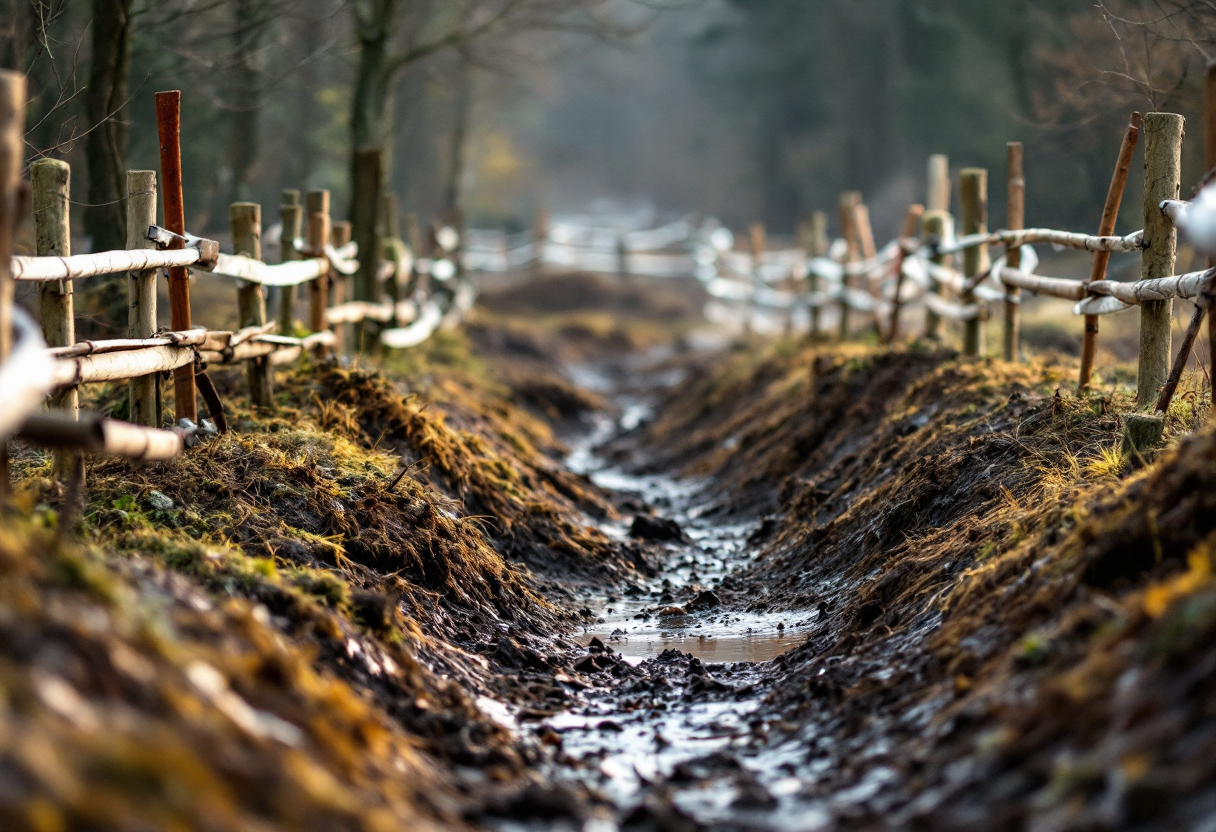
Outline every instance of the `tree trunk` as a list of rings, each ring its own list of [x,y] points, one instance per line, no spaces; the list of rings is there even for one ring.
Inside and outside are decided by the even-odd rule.
[[[93,251],[115,250],[125,247],[126,237],[124,204],[128,125],[120,111],[127,101],[130,64],[131,26],[131,0],[92,0],[92,54],[89,83],[86,95],[87,128],[92,128],[85,141],[88,172],[88,204],[85,213],[85,229],[91,235]]]
[[[264,3],[247,0],[233,4],[233,32],[237,57],[233,72],[231,127],[229,146],[229,168],[232,174],[228,203],[242,202],[250,198],[249,183],[257,162],[260,149],[260,95],[258,73],[254,60],[266,32],[268,14]]]
[[[459,59],[455,107],[455,121],[450,140],[448,178],[444,201],[444,211],[446,219],[456,225],[458,231],[463,234],[461,219],[463,215],[462,194],[462,186],[467,164],[467,151],[468,137],[473,101],[473,83],[472,66],[467,56],[461,55]]]

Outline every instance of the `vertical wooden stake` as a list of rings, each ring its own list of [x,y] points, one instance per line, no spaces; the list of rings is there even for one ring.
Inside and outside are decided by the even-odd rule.
[[[162,202],[166,229],[178,235],[185,235],[185,226],[180,141],[180,91],[157,92],[155,97],[157,117],[161,171]],[[171,330],[184,331],[191,328],[191,310],[187,269],[182,266],[169,269],[169,286]],[[185,418],[195,423],[198,419],[193,366],[187,365],[174,370],[175,416],[178,420]],[[183,243],[176,239],[168,248],[183,248]]]
[[[1140,112],[1133,112],[1124,136],[1116,166],[1107,195],[1098,232],[1100,236],[1108,236],[1114,233],[1119,212],[1134,152],[1141,132],[1142,120]],[[1083,390],[1090,385],[1099,331],[1099,317],[1086,315],[1085,320],[1085,329],[1082,347],[1079,387]],[[1091,281],[1104,280],[1110,257],[1110,252],[1099,252],[1095,254],[1090,277]]]
[[[849,266],[857,262],[859,258],[859,248],[857,240],[855,207],[861,202],[861,194],[852,190],[841,195],[838,206],[842,237],[846,243],[846,253],[843,265],[844,269],[841,280],[839,339],[843,341],[849,337],[850,329],[850,310],[847,293],[853,283],[849,274]]]
[[[538,210],[533,235],[533,260],[534,278],[542,277],[545,253],[550,231],[550,217],[548,211],[543,207]]]
[[[381,258],[396,265],[399,261],[398,248],[403,245],[400,238],[401,233],[399,205],[395,194],[387,193],[383,195],[380,214]],[[408,275],[403,274],[395,267],[387,287],[387,291],[393,306],[393,315],[390,322],[391,327],[399,325],[396,311],[400,302],[404,300]]]
[[[307,194],[305,208],[308,219],[306,240],[308,248],[312,251],[320,251],[329,243],[330,231],[330,194],[328,190],[314,190]],[[326,311],[328,304],[328,276],[324,275],[308,283],[310,305],[309,328],[312,333],[327,330]],[[321,346],[316,349],[317,357],[325,357],[328,353],[328,348]]]
[[[156,223],[157,211],[156,171],[127,171],[127,201],[126,212],[127,232],[126,247],[131,250],[155,248],[155,244],[147,238],[148,228]],[[135,339],[150,339],[157,330],[157,298],[156,269],[128,273],[128,337]],[[158,409],[159,378],[155,373],[128,381],[131,423],[148,427],[160,427]]]
[[[1025,201],[1024,150],[1021,142],[1009,142],[1007,146],[1007,200],[1006,229],[1011,230],[1021,230],[1025,228]],[[1016,287],[1005,286],[1003,345],[1003,358],[1007,361],[1018,361],[1020,349],[1020,312],[1021,290]],[[1021,269],[1021,246],[1011,246],[1006,249],[1006,265],[1012,269]]]
[[[861,261],[868,263],[873,261],[878,256],[868,208],[859,198],[858,204],[854,208],[854,221],[853,225],[857,238],[858,256]],[[873,272],[868,272],[861,278],[863,282],[862,288],[870,294],[874,294],[875,288],[875,276]],[[873,317],[873,321],[875,329],[881,339],[881,323],[875,310]]]
[[[1205,122],[1205,166],[1209,171],[1216,167],[1216,60],[1208,64],[1205,77],[1204,118]],[[1216,372],[1216,310],[1212,310],[1209,305],[1208,314],[1209,338],[1209,363]],[[1209,392],[1213,414],[1216,414],[1216,385],[1212,385],[1212,390]],[[1216,267],[1216,256],[1207,261],[1210,268]],[[1210,305],[1213,298],[1207,298]]]
[[[922,233],[925,241],[936,240],[944,242],[953,237],[953,218],[948,212],[936,210],[926,212],[922,220]],[[937,341],[941,339],[941,317],[926,306],[925,333],[926,339]],[[929,292],[945,297],[941,285],[931,273],[929,277],[930,287]],[[937,265],[947,267],[952,264],[952,255],[939,255],[933,259]]]
[[[36,242],[37,256],[64,257],[71,255],[70,230],[70,166],[63,161],[43,158],[33,163],[30,169]],[[38,283],[39,311],[43,334],[49,347],[65,347],[75,343],[73,288],[70,280]],[[83,496],[83,466],[78,463],[80,452],[57,448],[52,454],[53,474],[69,492]],[[71,387],[52,394],[49,399],[49,405],[67,412],[73,419],[78,418],[79,398],[77,387]]]
[[[23,157],[23,143],[26,97],[26,79],[22,73],[0,69],[0,364],[7,360],[12,350],[13,325],[14,284],[11,273],[11,260],[18,206],[18,179]],[[7,500],[11,486],[7,442],[0,442],[0,500]]]
[[[328,279],[328,308],[339,306],[355,298],[356,294],[353,284],[358,275],[346,275],[336,272],[331,272]],[[355,336],[357,329],[356,324],[340,323],[333,326],[337,339],[337,351],[344,355],[352,355],[360,350]],[[331,221],[330,226],[330,246],[344,246],[350,242],[352,237],[352,223],[348,221]]]
[[[1160,209],[1162,200],[1179,198],[1181,178],[1181,153],[1185,120],[1180,115],[1165,113],[1149,113],[1144,118],[1145,191],[1144,200],[1145,236],[1148,246],[1143,253],[1142,279],[1151,279],[1171,276],[1175,268],[1177,237],[1176,228]],[[1160,391],[1168,376],[1171,354],[1172,300],[1147,302],[1140,305],[1140,349],[1137,388],[1137,407],[1146,409],[1155,405]]]
[[[424,256],[423,241],[418,215],[414,212],[406,213],[405,222],[406,241],[412,254],[413,264],[410,277],[413,282],[413,297],[420,305],[429,293],[429,274],[424,274],[418,270],[418,261]]]
[[[280,238],[280,262],[290,262],[301,258],[295,244],[302,231],[302,211],[299,191],[294,189],[284,189],[281,196],[280,214],[282,231]],[[296,286],[285,286],[280,289],[277,331],[280,335],[290,336],[294,333],[295,325],[294,309],[296,297]]]
[[[378,278],[381,251],[378,216],[381,205],[383,182],[382,151],[378,148],[363,148],[356,153],[355,162],[354,192],[351,211],[352,232],[359,249],[359,267],[354,280],[354,299],[377,304],[380,298],[380,289]],[[354,326],[356,347],[360,351],[372,344],[367,334],[372,330],[369,322],[360,322]]]
[[[964,236],[986,233],[988,229],[988,170],[979,168],[970,168],[962,170],[960,181],[960,199],[962,230]],[[983,314],[965,322],[963,350],[963,355],[975,357],[982,356],[985,350]],[[988,267],[988,249],[987,244],[966,249],[963,253],[963,275],[968,278],[978,275]],[[965,305],[975,303],[974,292],[966,292],[960,300]]]
[[[912,204],[908,209],[899,242],[899,247],[894,263],[894,293],[891,306],[891,314],[887,342],[893,344],[899,336],[899,320],[902,303],[902,293],[904,274],[903,270],[904,262],[906,256],[904,246],[907,241],[918,238],[922,219],[925,212],[924,206],[917,204]]]
[[[828,238],[828,217],[825,211],[816,211],[812,214],[809,230],[809,238],[806,244],[808,258],[813,259],[826,256],[830,245]],[[808,307],[810,334],[812,338],[818,338],[821,334],[821,306],[817,304]],[[814,294],[820,291],[820,279],[817,273],[808,272],[808,292]]]
[[[256,203],[238,202],[230,205],[230,219],[234,252],[261,261],[261,239],[262,229],[260,205]],[[263,327],[267,322],[265,295],[260,284],[238,280],[239,327]],[[264,356],[246,361],[247,376],[252,404],[257,407],[272,408],[273,401],[269,358]]]
[[[767,248],[767,239],[766,228],[762,222],[753,222],[749,228],[749,250],[752,260],[751,277],[754,289],[761,283],[759,271],[764,262]],[[759,314],[759,309],[753,292],[752,298],[748,306],[748,315],[745,325],[745,333],[750,334],[754,332],[755,324]]]
[[[951,182],[949,168],[949,159],[946,155],[937,154],[929,157],[928,166],[928,186],[925,207],[927,212],[935,211],[948,213],[950,209],[951,193]]]

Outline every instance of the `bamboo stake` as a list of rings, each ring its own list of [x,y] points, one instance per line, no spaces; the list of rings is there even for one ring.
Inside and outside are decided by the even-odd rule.
[[[953,219],[948,212],[939,210],[926,211],[921,222],[924,241],[935,239],[943,242],[951,237],[953,230]],[[926,306],[925,337],[929,340],[940,341],[942,319],[931,306]],[[945,299],[944,286],[930,270],[929,277],[930,283],[929,294]],[[947,267],[951,265],[953,257],[949,254],[939,254],[932,259],[936,265]]]
[[[14,286],[10,269],[14,231],[18,214],[19,173],[22,163],[26,97],[26,78],[22,73],[0,69],[0,364],[8,360],[13,346],[13,318]],[[10,489],[8,442],[0,442],[0,500],[7,500]]]
[[[960,178],[960,203],[962,214],[962,231],[964,235],[987,233],[988,217],[988,173],[986,169],[971,168],[962,170]],[[965,322],[964,328],[963,355],[975,357],[982,356],[985,349],[983,319],[981,315]],[[968,278],[976,276],[988,268],[988,250],[986,245],[966,249],[963,253],[963,275]],[[964,291],[960,301],[965,306],[975,303],[974,290]]]
[[[320,251],[329,243],[330,233],[330,195],[328,190],[315,190],[308,193],[305,206],[308,219],[306,243],[311,251]],[[309,330],[314,333],[328,329],[325,316],[325,311],[328,305],[328,279],[323,277],[309,283],[310,303]],[[321,344],[316,350],[317,357],[325,357],[328,353],[328,348]]]
[[[1142,120],[1140,112],[1133,112],[1123,139],[1116,166],[1107,195],[1098,233],[1100,237],[1113,235],[1115,228],[1134,152],[1140,136]],[[1082,390],[1090,385],[1099,331],[1099,315],[1086,315],[1081,357],[1079,385]],[[1110,252],[1099,252],[1095,254],[1089,282],[1104,280],[1110,258]]]
[[[839,339],[843,341],[849,337],[850,327],[849,315],[850,309],[847,298],[847,291],[852,285],[847,266],[859,260],[859,250],[855,225],[856,219],[855,207],[861,202],[861,194],[852,190],[842,194],[838,206],[842,237],[846,242],[845,269],[840,282],[842,290],[840,305]]]
[[[925,210],[923,205],[913,204],[908,209],[902,231],[900,248],[894,261],[895,277],[894,293],[891,305],[891,315],[887,343],[892,344],[897,340],[899,332],[899,319],[902,303],[902,293],[904,277],[903,267],[906,254],[902,240],[918,238],[921,223]]]
[[[147,229],[156,222],[157,197],[155,171],[127,171],[127,249],[138,250],[155,248],[155,244],[147,239]],[[157,326],[157,313],[156,274],[155,269],[128,273],[128,338],[145,339],[154,336]],[[128,384],[130,407],[130,422],[150,428],[159,426],[159,380],[154,374],[132,379]]]
[[[63,257],[70,256],[70,166],[63,161],[43,158],[33,163],[30,170],[35,226],[37,256]],[[45,340],[50,347],[67,347],[75,342],[73,291],[71,281],[38,283],[40,321]],[[82,497],[84,469],[77,461],[78,453],[69,449],[58,449],[52,452],[52,473],[68,493]],[[50,407],[62,410],[73,419],[78,417],[79,395],[77,388],[70,387],[51,394],[48,403]]]
[[[238,202],[230,205],[230,221],[235,253],[261,261],[261,237],[262,229],[260,204]],[[266,325],[266,304],[262,286],[252,282],[238,281],[239,327],[261,327]],[[269,409],[273,404],[271,375],[268,363],[260,357],[247,363],[247,377],[252,405]]]
[[[300,197],[299,191],[294,189],[284,189],[281,196],[280,214],[282,230],[280,240],[280,263],[292,262],[300,258],[300,253],[296,250],[295,242],[302,232],[302,209],[299,203]],[[294,309],[296,296],[295,286],[282,286],[279,295],[278,330],[281,335],[292,335],[295,327]]]
[[[928,166],[928,183],[926,203],[926,212],[940,212],[949,213],[950,209],[951,185],[948,156],[937,154],[929,157]]]
[[[1183,116],[1166,113],[1149,113],[1144,117],[1145,191],[1144,200],[1145,238],[1149,245],[1143,252],[1142,278],[1147,279],[1162,278],[1173,274],[1176,258],[1177,232],[1175,227],[1159,208],[1161,201],[1179,198],[1181,177],[1181,156],[1184,122]],[[1146,302],[1140,306],[1140,348],[1137,387],[1137,406],[1146,409],[1155,405],[1169,372],[1171,352],[1172,299]]]
[[[1022,142],[1010,142],[1007,146],[1007,212],[1006,227],[1010,230],[1023,230],[1025,222],[1025,185],[1023,160],[1024,154]],[[1007,285],[1004,309],[1003,356],[1005,361],[1018,361],[1020,349],[1020,289],[1014,286]],[[1021,247],[1015,244],[1006,249],[1006,265],[1015,271],[1021,269]]]
[[[180,140],[180,91],[158,92],[155,97],[160,151],[162,198],[165,228],[174,234],[185,237],[185,227]],[[185,331],[192,326],[188,275],[185,267],[177,267],[169,269],[169,288],[171,328],[175,331]],[[197,423],[197,408],[193,367],[186,366],[174,370],[175,415],[178,420],[185,418]],[[185,247],[182,240],[173,240],[167,248],[178,249]]]

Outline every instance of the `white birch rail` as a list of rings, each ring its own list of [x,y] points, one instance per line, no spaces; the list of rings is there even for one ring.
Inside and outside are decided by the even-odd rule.
[[[85,417],[79,420],[55,413],[40,413],[29,418],[17,434],[19,438],[46,447],[76,449],[92,455],[115,456],[138,462],[151,462],[168,460],[180,454],[186,446],[186,432],[180,429],[166,430],[144,427],[114,420],[96,417]]]
[[[936,254],[953,254],[982,245],[1002,245],[1010,247],[1034,244],[1047,244],[1091,252],[1131,253],[1143,250],[1145,246],[1143,231],[1138,231],[1126,236],[1099,236],[1049,229],[1027,229],[1016,231],[1005,230],[986,235],[982,234],[970,235],[936,246]]]
[[[46,346],[38,327],[23,309],[16,307],[13,311],[14,345],[9,357],[0,367],[0,422],[0,440],[4,440],[15,432],[28,417],[42,407],[46,396],[54,389],[52,378],[54,367],[53,361],[46,353]]]
[[[250,283],[274,287],[297,286],[315,280],[328,273],[330,261],[323,257],[271,265],[255,259],[239,255],[219,254],[215,265],[207,270],[212,274],[234,278]]]
[[[58,257],[15,256],[11,258],[14,280],[46,282],[64,280],[78,280],[96,276],[120,274],[143,270],[199,265],[203,256],[199,249],[187,249],[173,250],[123,250]]]
[[[1006,267],[1000,270],[999,279],[1006,285],[1062,299],[1078,301],[1086,297],[1086,285],[1083,281],[1042,276]]]

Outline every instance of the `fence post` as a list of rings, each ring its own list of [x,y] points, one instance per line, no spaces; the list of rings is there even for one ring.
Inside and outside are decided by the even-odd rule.
[[[1008,142],[1007,147],[1007,202],[1006,229],[1013,231],[1025,229],[1025,203],[1024,150],[1021,142]],[[1005,361],[1018,361],[1020,349],[1020,311],[1021,291],[1018,287],[1006,286],[1004,308],[1003,357]],[[1021,269],[1021,246],[1015,245],[1006,248],[1006,264],[1011,269]]]
[[[891,304],[891,315],[887,340],[887,344],[894,344],[899,334],[899,321],[902,303],[902,291],[904,279],[904,263],[906,256],[904,246],[906,240],[917,238],[925,210],[923,205],[918,204],[909,205],[900,237],[898,242],[899,248],[896,254],[894,264],[894,292]]]
[[[1101,236],[1111,236],[1114,232],[1133,155],[1140,136],[1142,121],[1140,112],[1133,112],[1122,143],[1116,167],[1108,191],[1098,233]],[[1099,316],[1088,314],[1085,318],[1085,328],[1082,347],[1079,388],[1083,390],[1089,386],[1095,357],[1099,330]],[[1110,252],[1097,252],[1095,256],[1089,280],[1094,281],[1105,279]]]
[[[853,191],[842,193],[838,205],[841,233],[846,245],[846,253],[842,269],[840,306],[839,339],[843,341],[849,337],[849,318],[850,308],[846,291],[851,287],[851,278],[849,274],[849,266],[857,261],[859,252],[856,229],[856,213],[855,208],[861,201],[860,193]]]
[[[11,272],[11,259],[18,206],[19,173],[23,156],[24,117],[26,100],[26,78],[22,73],[0,69],[0,364],[7,360],[12,348],[12,334],[14,287]],[[8,442],[0,442],[0,499],[6,499],[10,489]]]
[[[70,229],[70,166],[61,160],[41,159],[31,164],[30,173],[37,256],[65,257],[71,254]],[[71,280],[38,283],[40,326],[49,347],[69,346],[75,343],[73,289]],[[52,474],[71,493],[83,496],[83,466],[78,463],[80,452],[56,448],[52,453]],[[51,394],[48,404],[53,408],[61,409],[74,419],[78,418],[79,396],[76,386]]]
[[[927,212],[937,211],[949,213],[951,198],[951,184],[949,168],[949,160],[946,155],[936,154],[929,157],[928,164],[928,180],[927,195],[925,207]]]
[[[413,281],[413,297],[420,306],[429,292],[429,273],[425,273],[419,270],[418,265],[420,259],[424,256],[422,235],[418,215],[414,212],[408,212],[405,217],[406,235],[406,240],[411,250],[413,263],[411,273]]]
[[[398,246],[402,245],[400,238],[400,213],[396,194],[386,193],[382,197],[380,217],[381,258],[395,264],[399,263],[398,254]],[[393,313],[389,324],[393,326],[399,325],[397,314],[398,305],[404,298],[406,276],[399,273],[398,269],[394,267],[387,293],[393,307]]]
[[[377,148],[363,148],[356,153],[355,162],[354,192],[351,210],[351,221],[353,237],[358,244],[359,258],[359,267],[354,279],[354,300],[376,303],[379,296],[378,276],[381,250],[378,229],[378,214],[381,206],[382,180],[382,151]],[[368,324],[362,321],[354,326],[356,350],[364,350]]]
[[[922,221],[922,235],[926,242],[935,239],[944,243],[952,236],[953,226],[953,218],[947,211],[934,210],[925,212]],[[930,308],[926,307],[925,330],[925,338],[931,340],[941,340],[941,317]],[[929,292],[942,296],[941,285],[933,274],[929,273]],[[938,255],[932,259],[935,264],[946,267],[952,263],[951,255]]]
[[[307,229],[306,240],[308,249],[314,253],[323,250],[329,242],[330,232],[330,194],[328,190],[313,190],[306,195],[305,209],[307,216]],[[328,303],[328,275],[323,275],[308,283],[310,304],[309,327],[310,332],[320,332],[327,329],[326,310]],[[316,348],[317,357],[328,356],[328,349],[323,345]]]
[[[330,308],[339,306],[355,298],[353,282],[359,275],[347,275],[337,272],[331,272],[327,278],[329,295],[326,304]],[[350,323],[340,323],[333,326],[336,335],[338,353],[351,355],[359,351],[360,347],[356,337],[357,325]],[[335,247],[346,246],[352,240],[352,223],[348,221],[330,221],[329,244]]]
[[[230,221],[235,253],[261,261],[261,237],[262,229],[260,205],[256,203],[238,202],[230,205]],[[239,327],[260,327],[266,324],[266,304],[262,286],[257,283],[238,280]],[[262,356],[246,362],[251,401],[254,406],[268,408],[273,405],[269,356]]]
[[[986,233],[988,229],[988,170],[980,168],[967,168],[960,173],[960,201],[962,232],[963,236]],[[965,322],[963,349],[963,355],[975,357],[982,356],[985,350],[983,312],[981,308],[981,314]],[[963,276],[967,278],[974,277],[986,269],[989,264],[987,244],[968,248],[963,253]],[[961,302],[965,305],[975,302],[974,291],[964,292]]]
[[[180,141],[180,90],[155,93],[161,169],[161,183],[164,224],[168,231],[184,236],[185,228]],[[180,332],[191,328],[191,310],[187,269],[182,266],[169,269],[169,293],[172,330]],[[195,393],[194,366],[188,365],[173,370],[175,398],[175,419],[185,418],[197,423],[197,406]],[[183,248],[183,243],[175,239],[168,248]]]
[[[156,223],[157,196],[155,171],[128,171],[126,216],[127,230],[126,247],[131,250],[155,248],[155,244],[147,238],[148,228]],[[157,300],[156,269],[128,273],[128,337],[136,339],[153,338],[157,328]],[[160,427],[159,398],[159,381],[156,373],[129,380],[130,421],[135,424],[150,427]]]
[[[545,250],[550,231],[550,217],[548,211],[543,207],[538,210],[533,233],[533,277],[538,278],[542,276],[543,270]]]
[[[756,300],[755,290],[763,283],[760,276],[760,268],[764,264],[767,247],[767,237],[765,225],[761,222],[753,222],[749,228],[749,249],[752,261],[751,276],[753,292],[749,305],[748,316],[745,326],[745,333],[750,334],[754,332],[757,318],[759,314],[759,306]]]
[[[809,228],[809,239],[805,242],[808,256],[812,259],[827,256],[830,245],[828,241],[828,217],[825,211],[814,211],[812,215]],[[810,334],[812,338],[818,338],[821,334],[821,305],[812,305],[808,309]],[[808,270],[808,293],[818,293],[820,286],[820,279],[817,273]]]
[[[1147,247],[1143,252],[1142,279],[1154,279],[1172,275],[1175,268],[1177,237],[1176,228],[1160,209],[1159,204],[1166,199],[1178,199],[1180,192],[1181,160],[1184,120],[1182,116],[1168,113],[1148,113],[1143,120],[1145,172],[1144,216]],[[1168,375],[1171,352],[1172,300],[1144,302],[1140,306],[1140,348],[1137,387],[1137,407],[1148,408],[1155,404]]]
[[[280,263],[293,262],[301,257],[294,242],[300,237],[302,229],[302,209],[300,205],[300,192],[295,189],[286,189],[282,191],[280,210],[281,225],[280,248]],[[289,336],[293,334],[295,327],[294,309],[296,297],[296,286],[284,286],[280,288],[279,299],[278,324],[277,329],[279,334]]]

